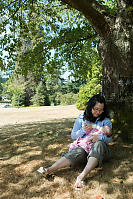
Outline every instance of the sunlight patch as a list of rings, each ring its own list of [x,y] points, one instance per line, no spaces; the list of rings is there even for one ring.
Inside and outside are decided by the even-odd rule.
[[[31,161],[30,161],[25,164],[23,164],[15,168],[16,173],[20,176],[23,175],[28,175],[34,171],[36,167],[37,168],[42,162],[41,160],[33,160]]]
[[[53,145],[50,145],[49,144],[48,149],[51,149],[62,148],[63,144],[51,144]]]

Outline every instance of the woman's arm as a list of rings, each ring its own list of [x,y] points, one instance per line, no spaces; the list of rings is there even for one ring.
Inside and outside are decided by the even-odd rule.
[[[75,121],[71,134],[71,137],[74,141],[75,140],[80,136],[81,137],[85,137],[83,136],[87,134],[86,133],[83,129],[82,126],[83,121],[83,117],[81,114]]]

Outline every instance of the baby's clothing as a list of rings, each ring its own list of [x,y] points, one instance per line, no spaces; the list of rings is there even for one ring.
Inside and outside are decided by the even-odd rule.
[[[93,143],[93,142],[89,140],[92,138],[92,133],[93,135],[97,135],[101,134],[101,135],[105,134],[103,130],[103,127],[100,127],[93,123],[87,122],[86,122],[88,125],[90,129],[86,132],[86,137],[83,138],[79,137],[74,142],[70,144],[69,149],[70,152],[73,148],[74,149],[78,147],[82,147],[88,154],[90,151],[91,147]]]

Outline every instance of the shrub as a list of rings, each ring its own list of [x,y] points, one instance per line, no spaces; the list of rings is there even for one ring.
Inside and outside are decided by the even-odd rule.
[[[20,106],[24,106],[25,93],[24,90],[17,90],[17,91],[13,93],[12,100],[12,105],[16,107]]]
[[[84,88],[81,88],[78,95],[78,99],[76,105],[77,108],[80,109],[85,109],[86,103],[88,102],[89,98],[90,98],[94,95],[102,92],[101,78],[102,76],[102,68],[100,60],[99,60],[93,64],[91,69],[88,73],[88,76],[87,83]]]
[[[68,105],[75,104],[77,100],[77,94],[73,94],[72,92],[70,93],[68,93],[61,96],[61,105]]]
[[[101,93],[102,89],[102,88],[101,84],[97,83],[98,82],[94,79],[92,80],[87,84],[86,85],[85,87],[80,89],[78,96],[78,101],[77,99],[76,107],[79,109],[85,109],[86,104],[91,97],[96,94]]]
[[[12,105],[16,107],[20,106],[24,106],[25,93],[24,95],[24,93],[18,94],[20,93],[14,93],[12,97]]]

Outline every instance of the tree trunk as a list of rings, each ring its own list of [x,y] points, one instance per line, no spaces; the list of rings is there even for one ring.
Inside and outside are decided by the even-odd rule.
[[[124,141],[132,142],[133,138],[133,122],[132,124],[133,116],[133,13],[131,16],[131,11],[132,10],[128,9],[131,3],[127,2],[120,3],[123,1],[119,1],[119,8],[116,18],[113,25],[114,29],[112,28],[110,33],[106,38],[101,36],[98,49],[103,61],[103,95],[105,96],[110,108],[113,113],[113,117],[115,122],[113,125],[115,135],[119,135],[122,139]]]
[[[133,103],[133,18],[131,18],[130,14],[131,13],[127,11],[128,9],[121,9],[116,18],[114,25],[114,30],[109,34],[107,38],[100,38],[99,48],[98,48],[103,61],[103,93],[109,101],[121,102],[132,103]]]

